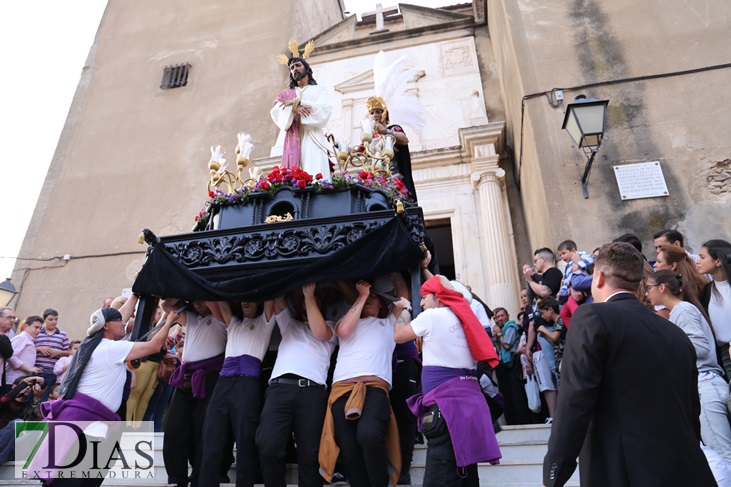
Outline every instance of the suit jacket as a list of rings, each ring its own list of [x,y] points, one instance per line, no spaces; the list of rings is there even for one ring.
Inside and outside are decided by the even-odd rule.
[[[567,337],[562,365],[561,382],[547,455],[544,460],[544,485],[562,487],[575,470],[577,457],[586,439],[581,459],[582,483],[594,487],[641,486],[645,487],[678,485],[715,486],[715,481],[700,446],[700,405],[697,386],[696,354],[690,341],[681,329],[652,312],[629,293],[620,293],[606,302],[580,306],[574,315]],[[586,435],[591,421],[592,433]]]

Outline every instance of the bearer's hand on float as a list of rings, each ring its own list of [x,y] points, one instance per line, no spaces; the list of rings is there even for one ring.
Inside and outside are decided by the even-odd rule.
[[[308,298],[313,299],[314,299],[315,295],[316,284],[317,283],[313,282],[311,283],[305,284],[302,289],[303,294],[306,299]]]
[[[412,308],[411,303],[407,298],[403,297],[401,297],[399,301],[395,302],[394,305],[395,307],[400,309],[401,310],[406,310],[411,311]]]
[[[360,280],[356,285],[356,289],[360,298],[366,298],[369,296],[372,285],[366,281],[364,280]]]
[[[167,315],[166,319],[166,323],[170,326],[171,326],[178,321],[179,315],[176,311],[170,311]]]
[[[422,270],[426,270],[431,262],[432,258],[430,251],[427,248],[425,255],[420,264],[420,266]]]

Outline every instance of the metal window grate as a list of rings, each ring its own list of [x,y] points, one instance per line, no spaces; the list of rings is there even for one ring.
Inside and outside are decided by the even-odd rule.
[[[180,64],[172,66],[165,66],[162,79],[160,86],[161,89],[171,89],[186,86],[188,78],[188,74],[191,67],[190,63]]]

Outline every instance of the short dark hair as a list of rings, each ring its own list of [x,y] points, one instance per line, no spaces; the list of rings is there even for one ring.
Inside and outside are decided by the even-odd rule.
[[[678,241],[680,242],[680,246],[684,248],[684,240],[682,234],[676,230],[669,229],[665,229],[658,232],[653,235],[653,240],[659,238],[664,237],[671,243]]]
[[[505,308],[501,307],[497,307],[493,309],[492,310],[494,315],[501,311],[505,311],[505,312],[509,317],[509,314]]]
[[[43,320],[44,320],[49,316],[57,316],[59,315],[58,311],[57,311],[54,309],[48,308],[50,309],[46,309],[43,313]]]
[[[550,258],[552,262],[555,262],[555,255],[553,251],[549,248],[545,247],[544,248],[540,248],[534,251],[534,256],[536,256],[540,255],[546,258]]]
[[[614,239],[612,242],[623,242],[628,243],[632,245],[640,252],[642,252],[643,248],[641,240],[634,234],[626,233]]]
[[[558,301],[554,296],[549,296],[538,301],[538,310],[545,310],[552,309],[555,313],[559,313],[560,309]]]
[[[628,243],[624,242],[614,242],[601,246],[595,262],[595,272],[602,272],[608,284],[615,288],[636,292],[643,277],[644,265],[644,260],[641,254],[635,247]]]
[[[29,326],[34,323],[37,322],[43,323],[44,319],[39,316],[35,315],[34,315],[27,317],[25,321],[26,326]]]
[[[557,249],[560,251],[565,249],[566,250],[575,250],[577,249],[577,245],[574,241],[570,240],[564,240],[558,245]]]

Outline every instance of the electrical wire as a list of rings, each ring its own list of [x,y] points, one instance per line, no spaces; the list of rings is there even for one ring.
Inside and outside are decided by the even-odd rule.
[[[673,77],[699,73],[708,71],[731,68],[731,63],[725,63],[723,64],[715,65],[692,69],[672,72],[632,77],[597,82],[563,88],[555,88],[545,91],[533,93],[523,96],[521,103],[520,138],[520,146],[518,164],[516,168],[514,165],[514,177],[518,191],[520,191],[520,184],[522,165],[525,101],[545,95],[551,107],[556,108],[562,103],[558,100],[554,101],[556,91],[566,91],[571,92],[589,88],[642,81]]]
[[[127,255],[132,255],[145,253],[145,249],[140,251],[132,251],[112,253],[83,255],[79,256],[72,255],[69,260],[77,260],[93,258],[100,258]],[[29,261],[48,262],[56,260],[67,260],[62,256],[57,256],[46,258],[28,258],[4,256],[0,256],[0,259],[12,259],[18,261]]]

